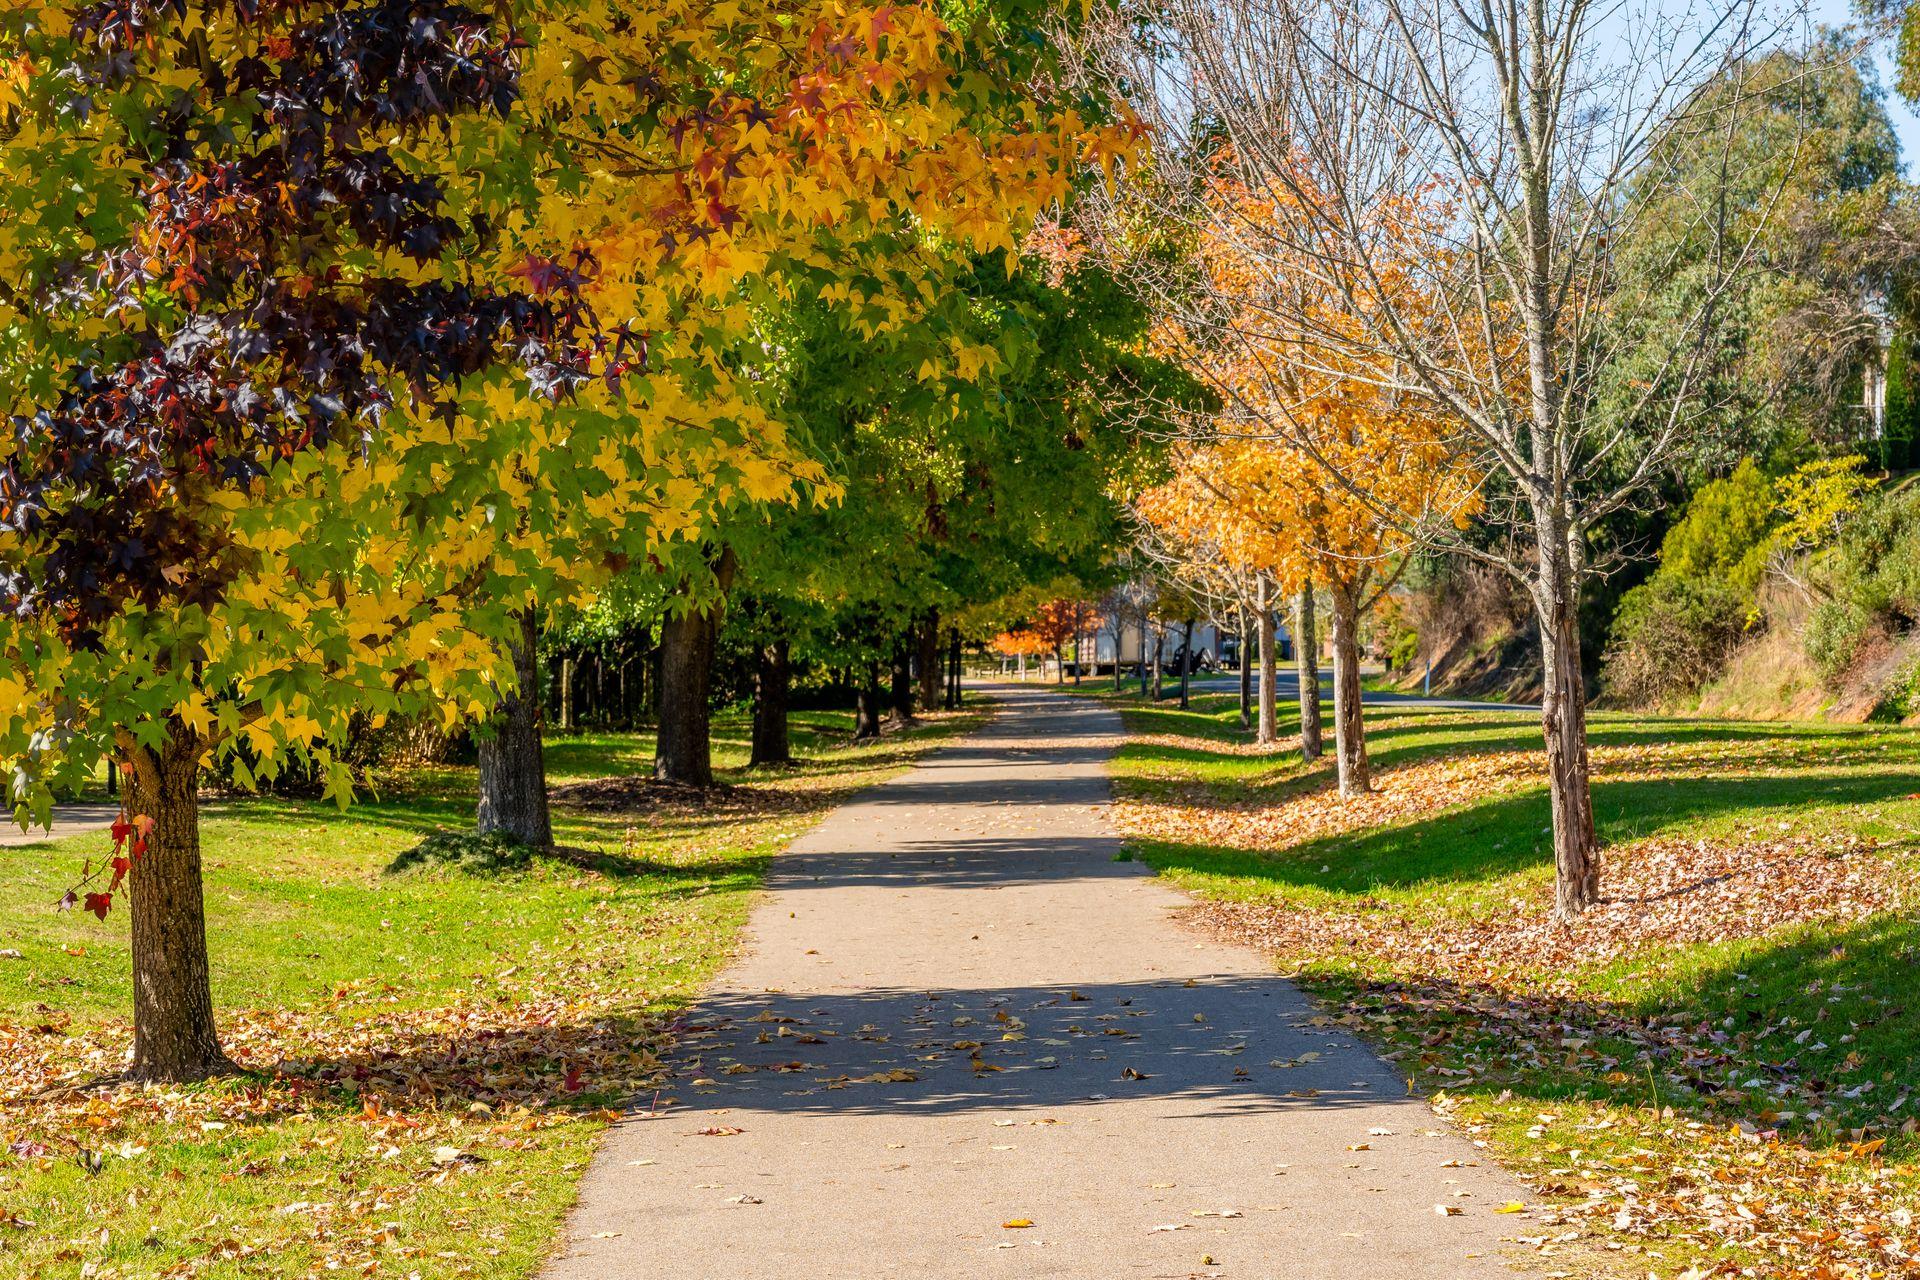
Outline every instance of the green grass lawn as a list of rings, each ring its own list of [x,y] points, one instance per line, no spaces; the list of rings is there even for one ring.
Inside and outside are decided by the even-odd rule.
[[[1205,695],[1188,712],[1101,692],[1121,706],[1131,735],[1114,767],[1135,854],[1202,900],[1201,919],[1274,952],[1340,1018],[1375,1037],[1444,1108],[1538,1186],[1548,1219],[1584,1224],[1664,1278],[1686,1264],[1755,1266],[1757,1275],[1825,1275],[1818,1265],[1881,1266],[1913,1247],[1920,1101],[1920,1000],[1913,996],[1920,924],[1908,907],[1920,862],[1920,731],[1876,726],[1733,722],[1611,714],[1594,716],[1595,807],[1613,899],[1571,934],[1550,929],[1551,849],[1538,723],[1533,714],[1386,706],[1369,709],[1369,741],[1382,792],[1346,808],[1330,790],[1330,763],[1304,768],[1291,738],[1275,753],[1251,752],[1232,695]]]
[[[672,799],[626,813],[556,807],[556,838],[569,852],[495,875],[432,868],[389,873],[388,864],[426,835],[471,824],[474,779],[469,769],[428,768],[379,780],[378,794],[344,812],[316,802],[270,798],[210,802],[203,823],[214,992],[224,1039],[246,1074],[184,1091],[100,1087],[125,1054],[130,1001],[126,915],[54,914],[52,904],[105,837],[90,835],[0,852],[0,947],[21,957],[0,960],[0,1276],[284,1275],[329,1270],[400,1276],[526,1277],[542,1261],[609,1110],[651,1085],[675,1015],[725,960],[767,860],[830,806],[974,722],[948,716],[875,744],[848,746],[848,715],[795,713],[796,769],[747,772],[744,722],[731,716],[717,725],[716,762],[733,789],[711,804]],[[585,734],[553,740],[547,758],[554,786],[646,770],[652,744],[640,735]]]

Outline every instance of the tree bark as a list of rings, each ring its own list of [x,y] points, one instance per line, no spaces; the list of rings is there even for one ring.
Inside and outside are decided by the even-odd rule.
[[[792,763],[788,714],[790,702],[791,671],[789,642],[784,638],[758,648],[750,761],[750,766],[785,765]]]
[[[1263,579],[1259,586],[1255,609],[1258,628],[1258,660],[1259,664],[1256,742],[1261,745],[1273,745],[1277,740],[1277,638],[1271,585]]]
[[[1542,719],[1548,765],[1556,871],[1555,919],[1569,924],[1599,898],[1600,861],[1591,798],[1591,774],[1586,731],[1586,699],[1577,614],[1578,585],[1564,537],[1556,538],[1543,521],[1540,537],[1542,560],[1536,604],[1541,632],[1544,673]]]
[[[904,727],[915,723],[914,683],[911,668],[911,653],[908,637],[903,636],[896,642],[892,665],[889,698],[892,721],[896,727]]]
[[[530,606],[519,613],[520,641],[508,644],[515,675],[515,688],[501,698],[487,725],[490,732],[476,735],[479,788],[476,824],[479,833],[501,832],[525,843],[541,846],[553,845],[541,731],[541,676],[538,657],[538,628],[534,609]]]
[[[656,752],[653,775],[657,781],[701,788],[713,786],[709,699],[712,664],[720,614],[717,606],[681,614],[669,614],[660,626],[661,664]]]
[[[1152,700],[1156,703],[1163,699],[1163,677],[1165,628],[1163,623],[1154,628],[1154,648],[1152,666]]]
[[[1140,624],[1140,650],[1138,668],[1138,676],[1141,696],[1146,697],[1150,691],[1150,663],[1148,651],[1150,624],[1147,616],[1143,611]]]
[[[1253,715],[1252,666],[1249,660],[1249,612],[1243,603],[1237,607],[1238,623],[1237,648],[1237,661],[1239,681],[1239,696],[1240,726],[1243,731],[1253,726]]]
[[[864,676],[856,695],[856,715],[854,739],[858,741],[874,739],[881,735],[880,707],[882,696],[877,662],[868,662],[865,667]]]
[[[918,630],[919,700],[922,707],[929,710],[937,709],[942,703],[943,668],[939,639],[939,615],[937,610],[930,610]]]
[[[559,728],[570,733],[576,726],[575,693],[575,662],[571,654],[561,657],[559,673],[559,703]]]
[[[153,820],[144,851],[134,857],[128,873],[134,993],[134,1055],[130,1078],[159,1083],[189,1082],[235,1070],[219,1044],[212,1005],[206,936],[197,799],[198,764],[203,745],[198,735],[176,721],[158,752],[134,747],[126,780],[127,814]]]
[[[1337,768],[1339,791],[1342,798],[1354,798],[1371,790],[1370,769],[1365,743],[1358,638],[1358,586],[1353,581],[1337,579],[1331,583],[1335,685],[1334,697]]]
[[[1300,730],[1303,762],[1310,763],[1319,759],[1325,749],[1320,690],[1316,628],[1317,605],[1313,585],[1309,582],[1303,586],[1296,604],[1295,655],[1299,694]]]
[[[1186,710],[1190,708],[1190,677],[1192,665],[1192,647],[1195,619],[1189,618],[1184,623],[1184,638],[1179,675],[1179,709]]]
[[[962,706],[963,696],[963,656],[961,635],[957,628],[950,630],[948,660],[949,686],[947,705],[948,710],[958,710]]]

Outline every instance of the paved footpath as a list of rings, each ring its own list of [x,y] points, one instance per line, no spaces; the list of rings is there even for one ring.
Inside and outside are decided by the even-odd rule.
[[[1205,940],[1168,917],[1183,900],[1136,864],[1117,862],[1104,762],[1120,739],[1118,716],[1101,706],[1038,690],[1001,689],[1000,712],[984,731],[842,807],[777,861],[742,954],[692,1016],[675,1068],[674,1104],[614,1127],[589,1172],[549,1280],[972,1280],[1053,1276],[1069,1280],[1215,1276],[1253,1280],[1511,1276],[1509,1238],[1532,1224],[1494,1210],[1526,1193],[1443,1127],[1389,1066],[1326,1021],[1256,953]]]
[[[47,842],[71,835],[108,829],[120,814],[120,806],[116,803],[74,803],[55,805],[51,828],[34,827],[24,830],[12,821],[10,813],[0,815],[0,848],[19,847]]]

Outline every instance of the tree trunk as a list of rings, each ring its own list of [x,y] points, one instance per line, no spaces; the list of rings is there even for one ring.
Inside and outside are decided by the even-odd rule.
[[[866,666],[863,680],[856,694],[856,718],[854,739],[858,741],[874,739],[881,735],[880,707],[882,696],[877,663],[869,662]]]
[[[1256,617],[1258,628],[1258,660],[1259,664],[1256,742],[1261,745],[1273,745],[1277,740],[1277,638],[1271,585],[1263,580],[1259,586],[1256,604]]]
[[[1245,604],[1237,606],[1238,619],[1237,658],[1239,689],[1240,726],[1243,731],[1250,728],[1253,722],[1252,666],[1249,661],[1249,617]]]
[[[1183,710],[1190,709],[1190,678],[1192,666],[1192,648],[1195,620],[1190,618],[1184,623],[1184,639],[1179,672],[1179,707]]]
[[[1569,924],[1599,897],[1600,861],[1592,807],[1590,766],[1586,730],[1586,699],[1577,616],[1577,583],[1564,542],[1558,549],[1543,522],[1541,580],[1535,594],[1541,632],[1544,674],[1542,717],[1549,775],[1556,872],[1555,919]]]
[[[942,661],[940,653],[938,611],[931,609],[918,630],[919,697],[920,705],[929,711],[938,708],[942,700]]]
[[[654,778],[658,781],[702,788],[713,786],[709,702],[711,671],[720,614],[717,606],[682,614],[669,614],[659,628],[662,655]]]
[[[560,664],[559,717],[561,730],[571,732],[576,726],[576,716],[574,692],[576,663],[571,655],[562,657]]]
[[[1163,698],[1163,677],[1165,628],[1163,624],[1154,628],[1154,647],[1152,667],[1152,700],[1156,703]]]
[[[1117,619],[1113,629],[1114,643],[1113,666],[1113,691],[1117,693],[1123,689],[1123,675],[1121,657],[1121,651],[1123,646],[1124,624]]]
[[[1311,764],[1323,754],[1324,742],[1319,674],[1317,656],[1316,617],[1317,607],[1313,585],[1309,582],[1303,586],[1296,607],[1295,657],[1299,692],[1300,730],[1303,761]]]
[[[490,732],[476,735],[479,787],[476,823],[479,833],[501,832],[526,843],[543,847],[553,845],[541,735],[541,678],[538,656],[538,627],[534,610],[530,606],[519,613],[520,641],[508,645],[515,672],[515,688],[501,698],[487,725]]]
[[[915,718],[914,683],[911,668],[911,651],[908,637],[903,636],[896,642],[893,659],[889,695],[892,721],[897,728],[914,724]]]
[[[787,639],[781,639],[758,649],[750,762],[751,766],[784,765],[792,763],[788,716],[791,680],[790,647]]]
[[[1369,763],[1365,743],[1358,638],[1358,586],[1354,582],[1337,580],[1331,583],[1335,685],[1335,731],[1339,792],[1344,799],[1366,794],[1371,788]]]
[[[1150,691],[1150,663],[1148,651],[1150,625],[1147,616],[1143,613],[1140,625],[1140,651],[1138,669],[1138,676],[1140,687],[1140,694],[1144,699]]]
[[[158,752],[133,748],[126,783],[126,811],[153,820],[144,851],[134,857],[126,882],[130,903],[135,1035],[131,1079],[161,1083],[189,1082],[234,1070],[219,1044],[210,990],[198,821],[197,778],[202,743],[198,735],[176,721]]]
[[[949,663],[949,690],[947,704],[948,710],[957,710],[962,706],[963,696],[963,661],[962,640],[958,628],[950,630],[948,665]]]

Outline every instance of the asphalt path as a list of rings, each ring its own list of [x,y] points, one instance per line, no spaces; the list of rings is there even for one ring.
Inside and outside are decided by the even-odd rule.
[[[119,814],[119,805],[111,803],[75,803],[55,806],[51,828],[33,827],[24,831],[10,819],[0,820],[0,848],[24,846],[43,843],[67,836],[108,829]]]
[[[1112,709],[1034,685],[998,687],[990,726],[838,809],[776,862],[737,959],[684,1021],[670,1087],[614,1127],[595,1156],[548,1280],[993,1280],[998,1277],[1460,1280],[1516,1274],[1506,1258],[1529,1228],[1525,1190],[1444,1125],[1389,1065],[1313,1006],[1258,953],[1204,938],[1175,919],[1184,899],[1136,863],[1120,861],[1105,763],[1123,735]]]

